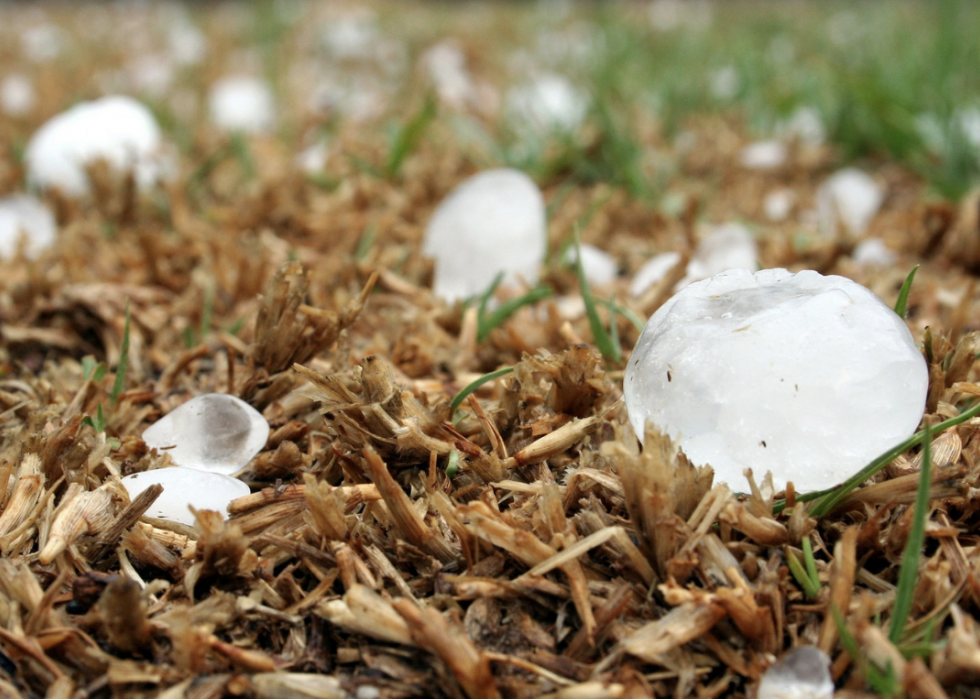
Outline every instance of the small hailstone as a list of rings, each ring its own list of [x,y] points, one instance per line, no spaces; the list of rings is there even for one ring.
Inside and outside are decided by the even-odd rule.
[[[839,224],[845,232],[853,236],[860,236],[864,232],[879,209],[884,197],[883,189],[875,180],[865,173],[855,168],[845,168],[835,173],[822,184],[816,193],[816,205],[821,227],[827,232],[834,232]]]
[[[615,258],[601,249],[589,244],[581,244],[580,248],[582,256],[582,264],[586,279],[590,285],[599,286],[605,286],[611,284],[618,275],[618,264]],[[569,247],[565,257],[565,262],[570,265],[575,265],[577,258],[575,247]]]
[[[329,144],[324,140],[320,140],[299,153],[296,157],[295,163],[306,173],[310,175],[315,175],[321,173],[325,170],[327,161],[329,154]]]
[[[328,22],[322,31],[322,41],[330,53],[341,59],[363,59],[370,58],[378,42],[378,30],[375,15],[369,11],[355,12],[335,18]]]
[[[36,100],[36,92],[33,84],[27,76],[21,73],[12,73],[5,76],[0,84],[0,109],[6,114],[13,117],[19,117],[28,114],[34,107]]]
[[[245,402],[231,395],[213,393],[198,396],[175,409],[145,430],[142,437],[148,447],[169,455],[173,462],[179,466],[226,475],[230,475],[240,470],[263,448],[268,438],[269,425],[261,414]]]
[[[758,687],[757,699],[831,699],[834,695],[834,685],[830,670],[830,658],[821,650],[813,646],[802,646],[785,655],[766,670]]]
[[[896,263],[898,257],[897,253],[889,248],[881,238],[868,238],[857,245],[852,254],[852,258],[857,264],[875,267],[888,267]]]
[[[630,421],[639,436],[647,420],[668,431],[694,463],[713,465],[718,480],[736,487],[744,483],[743,470],[752,467],[757,477],[771,470],[777,489],[792,481],[800,492],[828,488],[846,479],[875,457],[912,435],[922,415],[928,386],[928,369],[905,323],[868,289],[846,278],[808,271],[792,274],[780,268],[753,273],[735,269],[685,287],[652,316],[638,340],[624,377],[624,392]]]
[[[629,288],[630,294],[634,297],[640,297],[649,289],[662,280],[681,258],[680,253],[672,251],[658,254],[646,262],[634,275]]]
[[[739,155],[740,164],[747,169],[765,170],[778,168],[785,164],[787,157],[787,146],[781,141],[773,139],[755,142],[743,147]]]
[[[85,169],[87,165],[102,160],[118,171],[133,171],[140,189],[148,189],[166,175],[166,165],[162,155],[162,142],[160,130],[150,110],[138,101],[126,96],[110,96],[89,102],[82,102],[50,119],[37,130],[26,147],[25,158],[28,182],[43,189],[54,187],[71,196],[82,196],[89,191],[89,180]]]
[[[450,303],[471,297],[486,291],[500,271],[505,273],[505,282],[513,283],[519,278],[532,285],[536,284],[546,248],[546,221],[544,200],[540,190],[530,177],[517,170],[505,168],[485,171],[472,176],[457,187],[439,204],[426,228],[422,254],[435,259],[434,293]]]
[[[244,482],[228,476],[184,467],[168,467],[133,474],[120,479],[132,499],[151,486],[159,483],[164,489],[145,514],[150,517],[168,520],[191,526],[195,525],[195,518],[187,506],[192,506],[198,510],[213,510],[227,515],[229,503],[233,500],[250,494],[250,489]]]
[[[717,99],[722,100],[731,100],[736,96],[741,86],[741,79],[737,70],[733,65],[728,65],[717,69],[710,74],[709,78],[711,94]]]
[[[174,61],[181,65],[192,65],[202,62],[207,52],[207,39],[203,32],[188,20],[179,20],[169,28],[167,40],[169,52]]]
[[[812,107],[806,106],[798,106],[787,120],[777,126],[777,133],[783,138],[794,138],[803,144],[813,146],[822,145],[826,139],[826,128],[818,111]]]
[[[797,199],[796,194],[792,189],[786,188],[781,188],[770,192],[766,195],[763,201],[763,209],[766,216],[770,221],[777,222],[783,221],[787,219],[792,211]]]
[[[275,126],[275,101],[271,90],[267,83],[259,79],[247,76],[234,76],[224,78],[212,85],[208,96],[210,119],[220,130],[231,132],[239,131],[250,133],[257,133],[269,131]]]
[[[560,131],[572,132],[578,129],[584,121],[588,108],[588,95],[564,77],[556,74],[544,74],[528,82],[513,87],[506,93],[505,104],[508,116],[518,126],[540,132]]]
[[[694,251],[685,276],[678,284],[677,289],[729,269],[740,268],[755,270],[758,266],[757,257],[758,253],[756,244],[751,233],[743,224],[730,222],[712,228],[704,235]]]
[[[67,32],[56,25],[46,22],[30,27],[21,33],[21,50],[28,59],[36,63],[48,62],[58,57],[64,51],[67,38]]]
[[[455,109],[462,109],[474,99],[476,89],[466,66],[466,57],[458,43],[450,40],[444,40],[427,49],[420,59],[441,101]]]
[[[0,199],[0,258],[9,258],[15,255],[21,236],[25,237],[25,254],[28,259],[36,259],[43,250],[55,243],[57,236],[57,225],[54,215],[40,200],[28,195],[14,195]]]

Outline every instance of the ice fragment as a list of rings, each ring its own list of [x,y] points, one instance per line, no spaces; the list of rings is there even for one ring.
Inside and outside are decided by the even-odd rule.
[[[195,525],[195,518],[189,509],[189,505],[199,510],[213,510],[226,515],[230,501],[250,494],[250,489],[244,482],[229,476],[182,467],[169,467],[132,474],[121,479],[132,500],[150,486],[156,484],[162,485],[164,489],[145,514],[150,517],[178,522],[190,526]]]
[[[595,286],[605,286],[613,282],[618,275],[618,264],[615,258],[600,248],[587,244],[580,245],[583,270],[588,283]],[[575,265],[577,258],[575,247],[570,247],[567,252],[565,262],[570,265]]]
[[[834,233],[839,227],[852,236],[859,236],[865,231],[880,207],[884,197],[882,187],[867,174],[855,168],[844,168],[833,175],[821,185],[816,194],[816,204],[820,226],[825,232]]]
[[[28,259],[36,259],[44,249],[48,248],[55,242],[57,235],[57,225],[54,215],[40,200],[28,195],[14,195],[0,199],[0,258],[13,258],[22,234],[25,238],[25,254]]]
[[[544,200],[538,187],[527,175],[517,170],[504,168],[485,171],[471,177],[458,186],[437,208],[426,228],[422,253],[435,259],[434,293],[450,303],[485,292],[500,271],[506,274],[505,283],[522,279],[533,286],[537,281],[546,246],[546,225]]]
[[[843,481],[875,457],[912,435],[922,415],[928,384],[927,366],[904,322],[868,289],[846,278],[805,271],[795,274],[777,268],[754,273],[734,269],[685,287],[652,316],[638,340],[624,376],[624,391],[630,420],[639,436],[647,420],[667,430],[695,463],[713,465],[717,479],[742,490],[744,469],[752,468],[758,477],[771,470],[777,489],[792,480],[799,491],[823,489]]]
[[[563,76],[555,74],[543,74],[527,82],[513,87],[507,93],[505,100],[507,114],[517,127],[536,133],[561,132],[572,132],[578,129],[584,121],[589,105],[589,99],[587,94]]]
[[[763,207],[765,215],[770,221],[777,222],[783,221],[789,216],[796,202],[796,194],[792,189],[782,188],[770,192],[766,195],[763,201]]]
[[[834,685],[829,668],[831,660],[824,652],[813,646],[802,646],[783,656],[764,673],[757,692],[757,699],[832,699],[834,692]]]
[[[788,155],[786,145],[781,141],[773,139],[755,142],[747,145],[741,150],[739,156],[740,164],[747,169],[764,170],[779,168],[786,162]]]
[[[211,121],[221,130],[231,132],[261,133],[272,129],[275,122],[275,109],[274,98],[270,88],[264,81],[247,76],[231,76],[218,81],[211,88],[209,95],[209,110]]]
[[[145,430],[142,437],[147,446],[168,454],[176,465],[230,476],[243,467],[265,446],[270,426],[261,414],[242,400],[230,395],[213,393],[199,396],[183,404]]]
[[[645,292],[663,279],[667,274],[680,260],[680,253],[671,251],[658,254],[650,259],[635,273],[630,285],[630,294],[634,297],[642,296]]]
[[[852,258],[857,264],[874,267],[887,267],[893,265],[897,260],[898,256],[896,252],[889,248],[881,238],[868,238],[857,245],[852,254]]]
[[[36,101],[36,93],[34,85],[28,77],[21,73],[10,73],[0,83],[0,109],[6,114],[13,117],[19,117],[27,115],[34,108]]]

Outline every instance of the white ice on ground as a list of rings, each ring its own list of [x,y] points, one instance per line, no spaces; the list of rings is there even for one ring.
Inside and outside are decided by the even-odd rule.
[[[681,255],[675,251],[659,253],[648,260],[634,275],[630,285],[630,294],[634,297],[639,297],[665,277],[672,268],[680,261]]]
[[[787,162],[788,152],[786,145],[781,140],[771,139],[751,143],[743,147],[739,154],[739,162],[745,169],[762,170],[769,170],[779,168]]]
[[[30,78],[22,73],[9,73],[0,82],[0,109],[6,114],[13,117],[19,117],[27,115],[34,108],[36,101],[36,92],[33,83]]]
[[[147,511],[146,516],[168,520],[191,526],[195,525],[195,518],[188,506],[201,510],[212,510],[227,515],[229,503],[233,500],[250,494],[250,488],[244,482],[228,476],[184,467],[167,467],[133,474],[120,479],[132,500],[150,486],[156,484],[162,485],[164,490]]]
[[[614,257],[598,247],[588,244],[581,244],[579,248],[582,256],[582,266],[586,279],[591,286],[605,286],[611,284],[618,275],[619,265]],[[569,247],[565,256],[565,263],[571,266],[575,265],[578,257],[575,247]]]
[[[309,175],[314,175],[322,173],[326,169],[327,161],[329,157],[330,150],[329,145],[326,140],[321,139],[306,148],[297,155],[295,161],[299,168]]]
[[[275,99],[269,86],[265,81],[246,75],[224,77],[212,85],[208,96],[209,112],[212,123],[223,131],[232,132],[260,133],[272,130],[275,124]]]
[[[142,438],[148,447],[169,455],[172,461],[179,466],[231,476],[245,466],[265,446],[269,433],[269,424],[261,414],[245,402],[231,395],[213,393],[198,396],[176,408],[144,431]]]
[[[756,699],[831,699],[834,695],[834,685],[830,670],[830,658],[821,650],[813,646],[802,646],[785,655],[766,670],[759,685]]]
[[[868,238],[857,245],[852,254],[852,259],[858,264],[873,267],[887,267],[892,265],[897,261],[898,257],[897,253],[888,247],[881,238]]]
[[[922,415],[928,386],[928,368],[905,323],[868,289],[846,278],[805,271],[794,274],[780,268],[753,273],[735,269],[685,287],[652,315],[637,343],[625,373],[624,390],[630,421],[641,438],[647,419],[668,432],[695,463],[713,465],[717,479],[740,491],[746,487],[743,470],[751,467],[759,480],[769,470],[780,490],[791,480],[800,492],[828,488],[846,479],[875,457],[912,435]]]
[[[786,120],[777,125],[776,132],[782,138],[795,139],[804,145],[819,146],[826,141],[826,128],[819,113],[815,108],[808,106],[798,106]]]
[[[884,198],[883,188],[869,175],[855,168],[848,167],[837,171],[820,186],[816,194],[816,205],[820,227],[826,233],[834,234],[838,231],[855,237],[863,234],[878,211]]]
[[[24,151],[28,183],[43,189],[54,187],[71,196],[83,196],[90,190],[86,166],[102,160],[118,171],[133,171],[140,189],[148,189],[167,174],[168,165],[164,155],[161,133],[151,111],[143,104],[127,96],[110,96],[89,102],[82,102],[50,119],[35,132]]]
[[[763,209],[766,216],[771,222],[780,222],[786,220],[792,211],[797,199],[796,193],[792,189],[786,188],[780,188],[767,193],[763,201]]]
[[[513,283],[520,279],[531,285],[536,285],[546,249],[546,220],[544,199],[537,185],[524,173],[514,169],[504,168],[481,172],[465,180],[440,203],[426,227],[423,245],[423,254],[435,260],[433,292],[450,303],[468,298],[486,291],[500,271],[505,273],[504,283]]]
[[[57,238],[57,224],[53,213],[39,200],[33,196],[21,194],[0,198],[0,258],[12,258],[23,235],[25,240],[24,254],[29,259],[37,259],[43,250],[54,244]]]
[[[583,124],[589,105],[588,95],[564,76],[549,73],[540,75],[524,83],[511,87],[506,94],[505,105],[508,118],[516,127],[538,133],[575,131]]]

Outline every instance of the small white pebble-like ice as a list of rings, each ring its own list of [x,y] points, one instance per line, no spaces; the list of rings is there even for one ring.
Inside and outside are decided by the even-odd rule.
[[[786,145],[780,140],[772,139],[750,143],[743,147],[739,154],[739,162],[745,169],[762,170],[771,170],[781,167],[787,162],[788,152]]]
[[[740,491],[747,485],[742,471],[750,467],[758,480],[771,470],[777,489],[792,481],[799,492],[828,488],[846,479],[878,455],[912,435],[922,415],[928,386],[927,366],[904,321],[870,291],[849,279],[806,271],[794,274],[780,268],[760,271],[732,270],[686,287],[665,303],[649,320],[636,345],[624,376],[624,392],[630,421],[641,439],[648,420],[673,436],[694,463],[714,466],[717,479]]]
[[[468,298],[486,291],[500,272],[505,274],[504,284],[512,284],[520,279],[531,285],[536,285],[546,249],[546,216],[544,199],[537,185],[525,173],[512,169],[504,168],[481,172],[464,181],[440,203],[427,225],[423,245],[423,254],[435,260],[433,292],[450,303]]]
[[[524,83],[514,86],[507,91],[505,98],[505,107],[508,117],[516,127],[538,133],[557,132],[572,132],[578,129],[584,121],[589,107],[589,99],[586,93],[563,76],[555,74],[543,74]]]
[[[796,193],[792,189],[786,188],[780,188],[767,193],[763,200],[763,209],[766,216],[771,222],[780,222],[787,219],[795,206],[797,199]]]
[[[24,242],[24,254],[29,259],[35,259],[40,256],[41,252],[54,244],[57,238],[57,224],[53,213],[37,198],[27,195],[14,195],[0,199],[0,258],[12,258],[16,253],[23,235]]]
[[[888,247],[884,241],[880,238],[868,238],[857,245],[852,254],[852,258],[857,264],[870,267],[887,267],[892,265],[898,260],[898,255],[895,251]]]
[[[56,187],[69,196],[83,196],[90,190],[86,166],[102,160],[119,172],[132,170],[141,189],[148,189],[166,175],[167,167],[160,130],[151,111],[143,104],[127,96],[109,96],[89,102],[82,102],[50,119],[37,130],[28,143],[24,156],[29,184],[43,189]]]
[[[595,286],[605,286],[611,284],[618,275],[619,264],[614,257],[598,247],[588,244],[581,244],[579,248],[581,252],[583,272],[589,284]],[[575,265],[578,257],[575,247],[569,247],[565,256],[565,262],[571,266]]]
[[[834,695],[834,685],[830,670],[830,658],[821,650],[813,646],[801,646],[782,657],[765,671],[757,692],[757,699],[831,699]]]
[[[816,195],[816,202],[819,224],[822,230],[827,233],[841,232],[853,236],[860,236],[865,232],[881,205],[884,198],[883,188],[870,176],[858,169],[849,167],[840,170],[827,179],[819,188]]]
[[[168,520],[191,526],[195,525],[195,518],[188,506],[192,506],[198,510],[212,510],[227,515],[229,503],[233,500],[251,494],[248,485],[238,479],[216,473],[211,473],[184,467],[167,467],[133,474],[120,479],[132,500],[150,486],[157,484],[162,485],[164,490],[147,511],[146,516]]]
[[[226,475],[230,475],[240,470],[264,447],[269,435],[269,424],[261,414],[245,402],[231,395],[213,393],[198,396],[176,408],[145,430],[142,437],[148,447],[169,455],[172,461],[179,466]]]
[[[28,76],[21,73],[9,73],[0,82],[0,110],[12,117],[20,117],[29,114],[34,108],[36,101],[36,92],[33,83]]]
[[[223,131],[232,132],[260,133],[273,130],[276,119],[275,99],[269,85],[264,81],[253,77],[241,75],[223,78],[212,85],[208,97],[209,115],[213,124]]]

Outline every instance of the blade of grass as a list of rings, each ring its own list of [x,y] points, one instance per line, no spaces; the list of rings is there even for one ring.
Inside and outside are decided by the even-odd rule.
[[[596,303],[624,317],[641,333],[645,327],[645,323],[640,316],[630,309],[615,303],[614,299],[607,300],[601,299],[596,299]]]
[[[788,566],[794,578],[800,586],[808,600],[814,599],[819,593],[819,584],[814,584],[803,565],[791,550],[787,548],[785,556]]]
[[[355,260],[360,261],[365,260],[373,247],[377,233],[377,227],[372,223],[365,228],[358,242],[355,252]]]
[[[802,541],[803,558],[807,574],[814,586],[819,590],[820,582],[812,547],[811,541],[809,537],[805,537]]]
[[[128,301],[125,312],[125,322],[119,361],[116,372],[115,378],[110,396],[110,402],[112,406],[115,406],[119,396],[124,388],[125,376],[128,366],[128,358],[130,342],[130,309]]]
[[[576,252],[576,261],[575,266],[580,284],[580,292],[586,307],[586,312],[595,343],[606,360],[618,364],[622,362],[622,352],[618,343],[614,343],[612,338],[603,325],[597,311],[595,298],[592,293],[585,275],[582,259],[578,231],[574,232],[574,244]]]
[[[431,94],[426,97],[423,107],[410,118],[408,122],[398,129],[394,137],[391,149],[384,167],[384,174],[390,178],[398,174],[405,160],[416,147],[425,131],[436,115],[437,109],[437,103]]]
[[[451,401],[451,412],[455,413],[463,401],[471,394],[485,384],[496,379],[511,373],[514,371],[514,366],[502,368],[487,374],[475,380],[462,389]]]
[[[489,335],[491,331],[502,324],[519,309],[525,306],[530,305],[551,296],[553,292],[547,286],[539,286],[518,297],[504,302],[499,307],[489,314],[479,313],[477,340],[482,343]],[[485,306],[485,300],[481,305],[481,312]]]
[[[210,332],[212,327],[213,309],[214,303],[215,283],[213,278],[208,284],[205,290],[205,295],[200,324],[199,334],[202,342]]]
[[[912,269],[907,276],[901,287],[894,309],[899,316],[904,319],[907,314],[908,297],[910,292],[915,275],[919,267],[918,263]]]
[[[918,577],[921,554],[924,541],[925,527],[929,509],[931,484],[931,452],[932,430],[927,424],[923,444],[919,486],[914,507],[912,524],[903,554],[889,629],[889,638],[893,644],[897,645],[901,639],[913,602]]]
[[[245,136],[241,132],[237,132],[232,136],[231,143],[231,149],[245,176],[246,180],[252,180],[256,175],[254,160],[252,156],[251,149]]]

